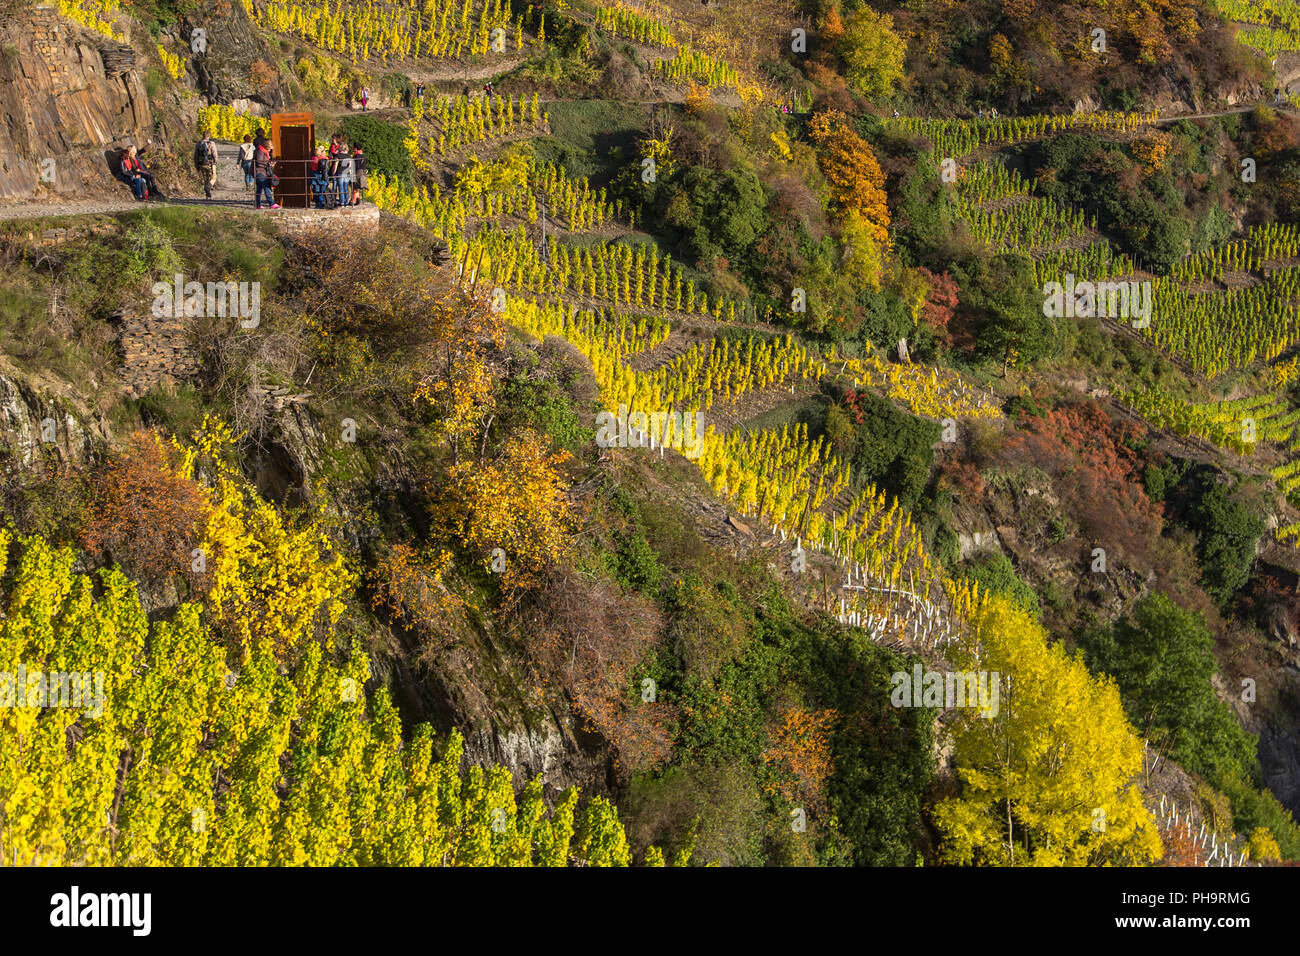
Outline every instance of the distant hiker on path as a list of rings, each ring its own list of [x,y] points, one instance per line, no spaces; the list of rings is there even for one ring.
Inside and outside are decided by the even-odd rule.
[[[1274,94],[1274,100],[1275,104],[1279,104],[1281,101],[1281,94],[1280,87],[1275,87]]]
[[[422,83],[417,86],[416,91],[416,98],[423,99],[424,95],[425,87]]]
[[[239,164],[244,173],[246,190],[251,190],[254,185],[253,166],[254,152],[255,148],[250,135],[245,135],[239,147]]]
[[[362,111],[366,111],[369,97],[369,92],[368,88],[362,88],[360,95],[360,99]]]
[[[202,139],[196,144],[194,158],[195,166],[201,177],[206,199],[212,199],[212,189],[216,182],[217,176],[217,157],[216,148],[209,133],[205,132]]]

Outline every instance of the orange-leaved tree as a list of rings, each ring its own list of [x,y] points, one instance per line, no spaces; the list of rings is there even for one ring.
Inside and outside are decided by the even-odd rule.
[[[140,431],[131,435],[127,447],[113,454],[92,479],[93,498],[92,513],[82,536],[82,546],[93,555],[105,553],[135,576],[150,579],[164,579],[174,573],[191,571],[193,549],[202,545],[202,525],[208,501],[208,490],[180,473],[175,453],[152,432]]]
[[[833,756],[829,736],[837,717],[834,710],[810,710],[792,707],[784,712],[779,722],[768,731],[769,746],[762,754],[764,762],[775,775],[765,788],[768,792],[780,796],[793,806],[802,808],[813,814],[819,814],[826,809],[825,787],[833,769]]]
[[[835,110],[828,110],[815,115],[808,124],[808,136],[818,145],[817,156],[819,166],[828,183],[833,209],[841,222],[846,222],[854,211],[861,216],[871,237],[884,248],[889,246],[888,228],[890,220],[884,186],[884,175],[870,145],[853,130],[842,112]]]

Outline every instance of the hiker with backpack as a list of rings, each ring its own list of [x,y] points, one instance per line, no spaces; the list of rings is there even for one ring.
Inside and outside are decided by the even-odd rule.
[[[327,204],[330,199],[330,188],[328,172],[329,164],[324,147],[317,147],[309,166],[309,181],[316,208],[321,209],[329,208]]]
[[[239,146],[239,165],[245,175],[245,190],[251,190],[254,184],[253,169],[254,147],[251,136],[246,134],[243,138],[243,142]]]
[[[367,106],[369,98],[369,92],[368,88],[362,88],[360,95],[360,99],[362,111],[367,111]]]
[[[259,137],[260,142],[256,144],[254,154],[255,202],[255,208],[259,210],[263,208],[262,200],[264,190],[271,210],[282,208],[275,200],[273,189],[279,182],[273,170],[270,143],[263,137]]]
[[[210,133],[205,132],[201,140],[195,145],[194,162],[202,180],[206,199],[212,199],[212,190],[217,178],[217,154],[215,145],[211,138]]]

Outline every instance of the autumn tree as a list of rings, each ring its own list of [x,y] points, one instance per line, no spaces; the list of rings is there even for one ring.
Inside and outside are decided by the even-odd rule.
[[[889,14],[879,14],[863,3],[849,17],[845,24],[843,35],[839,42],[839,49],[846,65],[849,82],[868,98],[887,97],[904,76],[903,68],[906,44],[893,29],[893,19]]]
[[[495,548],[504,552],[506,583],[512,587],[526,586],[537,574],[569,553],[572,513],[564,494],[568,485],[558,467],[570,458],[567,452],[551,450],[544,438],[529,428],[509,439],[495,459],[484,461],[464,461],[450,468],[450,493],[439,508],[443,521],[466,548],[482,556],[486,564]]]
[[[115,453],[92,480],[93,503],[91,516],[83,532],[82,545],[91,554],[107,553],[111,559],[127,568],[134,575],[153,580],[165,579],[174,573],[191,571],[192,551],[201,545],[207,491],[177,471],[174,451],[150,431],[134,432],[125,448]]]
[[[337,365],[353,361],[358,350],[387,357],[386,370],[368,362],[362,374],[352,376],[353,389],[365,393],[392,394],[401,388],[427,416],[437,437],[448,442],[458,460],[464,443],[478,434],[492,415],[492,358],[504,342],[504,324],[485,294],[473,294],[452,284],[446,274],[433,271],[419,256],[368,237],[352,237],[347,244],[294,249],[302,288],[293,290],[302,303],[308,327],[315,333],[324,358]],[[492,175],[518,176],[517,164],[494,163]],[[467,180],[477,183],[489,175],[480,167],[464,172]]]
[[[838,716],[833,710],[809,710],[801,708],[788,708],[768,731],[769,744],[761,756],[774,777],[765,787],[769,793],[780,796],[789,805],[805,809],[812,814],[820,814],[826,807],[826,784],[833,770],[833,756],[829,735]]]
[[[371,605],[386,610],[403,629],[416,635],[426,657],[445,645],[465,606],[464,600],[450,588],[447,580],[454,556],[448,550],[438,550],[429,554],[422,554],[410,545],[402,543],[394,546],[378,560],[371,574],[373,590]]]
[[[883,173],[872,149],[851,127],[843,113],[836,110],[829,110],[813,116],[808,125],[808,136],[818,145],[817,160],[830,188],[830,200],[841,223],[847,223],[854,212],[860,215],[871,238],[885,250],[889,244],[889,218]]]
[[[916,270],[925,281],[927,287],[923,304],[920,309],[919,317],[924,323],[937,332],[945,332],[959,304],[959,288],[955,280],[949,272],[934,273],[922,266]]]
[[[849,211],[841,229],[841,240],[843,244],[842,263],[846,276],[859,288],[867,288],[878,292],[881,285],[881,276],[884,266],[881,245],[875,237],[875,232],[856,208]]]
[[[1126,718],[1114,682],[1092,677],[1081,659],[1072,656],[1059,644],[1050,644],[1043,628],[1008,598],[994,594],[973,614],[971,642],[955,645],[951,654],[953,666],[997,674],[1000,688],[994,717],[984,717],[975,709],[960,710],[954,728],[954,755],[963,792],[936,805],[935,819],[943,838],[942,855],[950,862],[961,864],[1056,866],[1110,863],[1136,865],[1160,858],[1162,850],[1156,827],[1133,781],[1141,770],[1143,747]]]
[[[490,420],[493,403],[494,380],[491,364],[492,353],[504,345],[504,326],[486,301],[457,291],[442,296],[425,304],[423,312],[429,335],[421,350],[423,372],[416,387],[415,401],[429,405],[438,433],[450,440],[454,456],[459,460],[462,441],[480,433]]]
[[[1251,860],[1259,863],[1272,862],[1279,862],[1281,858],[1281,852],[1279,846],[1270,829],[1266,827],[1258,827],[1251,832],[1248,844],[1248,855]]]
[[[671,723],[675,710],[660,698],[654,685],[635,680],[637,669],[659,644],[664,624],[654,601],[634,591],[621,589],[606,577],[585,575],[563,564],[552,565],[521,598],[512,624],[519,639],[528,648],[540,685],[559,688],[568,695],[574,710],[588,728],[604,737],[615,748],[617,768],[623,772],[652,769],[666,760],[672,749]]]

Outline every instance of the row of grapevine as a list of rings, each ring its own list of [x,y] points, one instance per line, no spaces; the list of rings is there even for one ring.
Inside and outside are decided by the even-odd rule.
[[[1238,41],[1271,59],[1281,54],[1300,50],[1300,9],[1293,0],[1214,0],[1213,4],[1227,21],[1251,25],[1238,31]]]
[[[536,173],[539,185],[545,195],[548,207],[553,213],[563,213],[569,229],[573,231],[602,227],[607,220],[613,220],[621,210],[621,200],[616,205],[607,200],[605,189],[592,190],[586,176],[579,183],[569,179],[564,169],[552,163],[548,163]]]
[[[164,67],[169,75],[174,79],[180,79],[185,69],[186,62],[184,58],[170,52],[161,44],[157,44],[157,48],[159,55]]]
[[[765,91],[757,85],[744,83],[738,71],[722,59],[680,42],[666,23],[620,4],[613,7],[598,6],[595,13],[595,25],[607,31],[615,38],[623,36],[640,43],[663,47],[673,52],[673,57],[657,61],[656,67],[667,80],[683,84],[694,84],[705,89],[730,88],[739,91],[747,103],[764,99]]]
[[[994,161],[975,164],[963,170],[957,185],[958,207],[974,238],[996,249],[1031,252],[1042,247],[1063,243],[1080,235],[1090,228],[1095,229],[1095,222],[1088,222],[1083,212],[1052,200],[1032,196],[1030,185],[1016,172]]]
[[[725,436],[710,432],[698,463],[703,474],[719,495],[734,502],[744,514],[765,522],[807,550],[815,550],[834,556],[846,569],[847,578],[910,595],[923,606],[929,605],[935,570],[908,512],[872,485],[866,486],[839,509],[833,503],[850,485],[849,469],[836,460],[823,439],[810,443],[805,424],[794,427],[745,435],[735,431]],[[900,611],[906,610],[895,600],[890,604]]]
[[[996,250],[1031,252],[1041,247],[1065,243],[1083,234],[1096,225],[1087,221],[1083,212],[1045,199],[1034,198],[1030,200],[988,209],[963,201],[959,202],[959,210],[974,238]]]
[[[724,61],[689,47],[681,47],[671,59],[657,61],[657,66],[661,74],[668,80],[679,83],[694,83],[707,89],[728,88],[740,90],[742,83],[739,73]]]
[[[1300,548],[1300,522],[1296,522],[1285,526],[1280,526],[1275,532],[1274,537],[1277,542],[1283,544],[1290,544],[1291,547]]]
[[[958,193],[963,201],[971,205],[982,205],[999,201],[1014,196],[1029,196],[1032,184],[1023,178],[1017,169],[1008,167],[1001,162],[993,161],[974,164],[963,170],[958,182]]]
[[[302,657],[286,668],[268,643],[257,645],[234,674],[197,604],[183,604],[169,620],[151,623],[132,584],[117,568],[90,576],[74,571],[77,554],[36,537],[18,540],[0,531],[0,571],[6,571],[0,639],[0,671],[47,675],[87,674],[94,696],[56,677],[51,696],[0,708],[0,757],[0,850],[8,864],[74,866],[143,865],[223,866],[628,865],[631,854],[615,808],[600,797],[579,808],[577,791],[568,790],[548,813],[539,777],[516,796],[510,771],[503,767],[462,769],[465,746],[454,730],[439,749],[427,723],[405,738],[401,717],[382,689],[368,700],[362,689],[371,676],[366,654],[337,664],[318,641],[306,641]],[[663,865],[657,849],[646,860]]]
[[[697,293],[693,280],[684,278],[682,267],[673,265],[670,255],[661,259],[657,245],[619,243],[574,247],[551,240],[545,248],[545,258],[520,225],[513,232],[489,227],[470,238],[454,233],[448,240],[455,262],[468,262],[476,271],[476,282],[541,295],[575,295],[624,305],[713,315],[716,319],[736,320],[736,303],[715,300],[711,309],[707,293]]]
[[[120,10],[119,0],[58,0],[57,7],[59,15],[95,32],[121,43],[129,42],[126,34],[116,27],[116,18]]]
[[[422,4],[399,5],[378,0],[352,0],[348,3],[310,2],[301,3],[294,0],[269,0],[252,6],[251,16],[262,28],[303,39],[331,52],[349,56],[354,62],[376,58],[384,62],[428,58],[458,58],[489,53],[495,35],[503,40],[506,33],[513,36],[513,49],[522,49],[522,18],[512,18],[509,0],[427,0]]]
[[[697,463],[712,486],[747,514],[771,524],[774,531],[833,557],[845,567],[846,573],[883,595],[888,613],[874,618],[873,633],[884,633],[904,620],[912,621],[914,637],[950,633],[953,621],[930,601],[935,578],[946,584],[933,564],[907,511],[870,485],[836,507],[851,486],[850,470],[834,458],[825,439],[810,442],[805,425],[751,435],[735,432],[721,436],[712,424],[704,429]],[[533,337],[561,336],[590,358],[604,406],[648,412],[707,408],[714,395],[782,383],[791,377],[814,378],[827,374],[826,366],[787,337],[762,343],[752,338],[734,348],[726,339],[700,346],[661,367],[642,373],[624,364],[626,357],[662,342],[668,326],[611,313],[599,316],[557,303],[539,303],[515,297],[506,306],[506,319]],[[686,445],[674,433],[667,444],[680,450]]]
[[[1097,281],[1131,275],[1135,266],[1125,255],[1115,253],[1105,239],[1096,239],[1080,247],[1079,242],[1097,223],[1088,221],[1083,212],[1049,199],[1035,196],[1032,183],[999,161],[976,163],[962,170],[957,185],[958,209],[973,237],[994,249],[1022,252],[1033,259],[1035,286],[1040,289],[1047,281],[1061,281],[1066,274]]]
[[[367,197],[379,207],[407,219],[445,238],[465,232],[469,218],[500,220],[516,216],[531,225],[539,221],[539,195],[545,198],[549,220],[554,222],[557,213],[563,216],[570,230],[603,226],[621,212],[621,203],[609,204],[604,190],[594,191],[585,179],[575,184],[562,169],[549,164],[538,171],[528,157],[520,156],[483,165],[472,155],[459,172],[453,190],[445,193],[437,184],[407,187],[377,172],[371,175]],[[568,246],[558,246],[552,251],[563,272],[571,255]],[[501,176],[501,166],[511,165],[510,176]],[[651,259],[657,261],[658,249],[652,246]],[[584,255],[575,249],[572,256],[582,261]]]
[[[1267,263],[1300,257],[1300,228],[1290,224],[1270,223],[1251,227],[1244,238],[1208,251],[1188,256],[1178,262],[1170,272],[1171,277],[1182,281],[1193,282],[1222,281],[1225,272],[1252,272],[1263,269]]]
[[[528,102],[522,95],[517,99],[513,96],[474,97],[461,95],[439,97],[431,110],[426,110],[424,100],[417,100],[414,105],[414,118],[417,123],[424,118],[437,121],[437,136],[428,137],[429,154],[443,156],[474,143],[500,139],[520,133],[535,133],[549,124],[549,114],[539,110],[539,95],[535,91]]]
[[[598,27],[607,31],[615,38],[622,36],[639,43],[656,45],[675,49],[679,45],[668,26],[662,22],[625,6],[621,3],[613,7],[598,6],[596,10],[595,22]]]
[[[513,324],[533,337],[561,336],[589,358],[605,402],[611,410],[625,405],[629,410],[650,412],[660,410],[699,411],[757,390],[817,379],[826,372],[825,364],[789,335],[765,341],[752,337],[735,346],[727,339],[698,344],[669,362],[648,371],[636,371],[624,363],[632,354],[658,346],[668,335],[668,326],[660,320],[639,319],[634,325],[630,316],[620,312],[591,313],[557,303],[536,302],[515,298],[507,302],[506,317]]]
[[[1261,441],[1279,444],[1289,442],[1300,419],[1300,410],[1289,411],[1284,400],[1278,396],[1267,395],[1227,402],[1196,404],[1157,389],[1145,389],[1133,392],[1116,392],[1116,398],[1137,412],[1155,427],[1168,429],[1181,435],[1201,437],[1221,447],[1243,455],[1251,454]]]
[[[198,111],[199,132],[208,134],[217,140],[231,142],[241,142],[246,135],[255,137],[258,131],[269,132],[270,122],[268,118],[255,116],[249,113],[238,113],[230,107],[219,104],[200,107]]]
[[[1116,253],[1106,240],[1098,239],[1081,248],[1035,250],[1033,263],[1035,288],[1040,289],[1049,281],[1063,282],[1066,275],[1072,275],[1092,281],[1102,281],[1132,276],[1136,268],[1126,254]]]
[[[923,135],[933,143],[936,153],[942,157],[959,158],[985,145],[1009,145],[1066,131],[1101,132],[1129,132],[1154,122],[1157,117],[1155,113],[1094,112],[1070,114],[988,118],[964,120],[947,120],[916,117],[887,118],[884,122],[888,131],[910,136]]]
[[[1258,361],[1270,361],[1300,342],[1300,324],[1297,320],[1296,298],[1299,275],[1294,267],[1268,273],[1263,281],[1249,287],[1205,293],[1190,292],[1173,281],[1156,279],[1153,284],[1154,305],[1151,325],[1142,332],[1154,345],[1185,360],[1199,373],[1212,378],[1233,369],[1246,368]]]
[[[892,400],[904,404],[916,414],[935,419],[947,418],[981,420],[1001,417],[1001,409],[988,395],[966,383],[957,371],[906,363],[887,362],[872,354],[866,357],[843,360],[835,377],[846,383],[851,379],[855,388],[866,387],[882,391]],[[833,350],[825,357],[832,367],[838,362]]]

